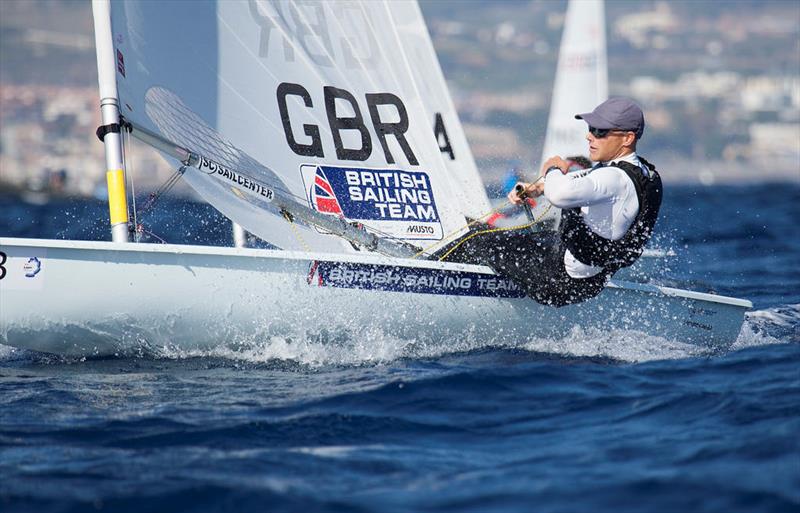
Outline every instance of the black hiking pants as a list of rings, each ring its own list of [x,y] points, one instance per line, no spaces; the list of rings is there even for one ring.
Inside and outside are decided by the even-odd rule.
[[[557,232],[551,231],[532,232],[527,228],[514,230],[485,232],[479,229],[472,230],[458,240],[437,251],[434,255],[435,260],[445,255],[444,261],[485,265],[491,268],[499,275],[509,278],[525,290],[528,295],[539,303],[558,307],[580,302],[598,295],[603,289],[611,273],[604,271],[595,276],[587,278],[574,278],[568,275],[564,266],[564,255],[566,250]]]

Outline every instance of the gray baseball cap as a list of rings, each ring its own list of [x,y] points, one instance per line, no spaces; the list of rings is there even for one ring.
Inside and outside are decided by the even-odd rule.
[[[643,113],[640,107],[631,99],[622,97],[615,97],[607,100],[599,105],[591,113],[578,114],[574,115],[576,119],[583,119],[589,126],[602,129],[611,129],[631,131],[636,134],[637,139],[641,137],[645,127],[645,123]]]

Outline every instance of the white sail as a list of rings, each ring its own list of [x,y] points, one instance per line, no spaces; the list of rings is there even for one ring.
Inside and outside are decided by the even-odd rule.
[[[222,0],[202,2],[167,1],[155,2],[120,1],[112,3],[112,20],[121,110],[123,117],[213,161],[204,171],[187,167],[184,178],[209,202],[252,233],[285,249],[352,252],[351,244],[315,228],[286,221],[272,205],[263,185],[324,213],[363,223],[370,230],[426,246],[465,226],[439,146],[432,134],[432,120],[413,77],[417,75],[395,26],[394,9],[389,3],[364,0],[337,2]]]
[[[463,214],[472,218],[479,218],[489,212],[492,208],[481,177],[474,159],[449,91],[419,6],[416,1],[400,2],[394,1],[388,3],[393,16],[398,35],[410,60],[409,64],[416,82],[421,100],[426,109],[452,185],[452,192]]]
[[[559,54],[555,81],[542,157],[542,163],[551,156],[558,155],[564,157],[588,154],[587,131],[585,121],[573,119],[576,113],[589,112],[608,97],[608,85],[604,6],[603,0],[569,0]]]

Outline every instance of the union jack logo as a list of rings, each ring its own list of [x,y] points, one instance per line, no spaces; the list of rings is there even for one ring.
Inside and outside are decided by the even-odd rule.
[[[321,167],[317,167],[313,185],[311,197],[314,208],[319,212],[342,216],[342,210],[334,192],[330,184]]]

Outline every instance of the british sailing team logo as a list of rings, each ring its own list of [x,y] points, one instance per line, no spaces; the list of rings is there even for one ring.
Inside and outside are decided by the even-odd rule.
[[[426,172],[389,169],[378,169],[326,166],[307,164],[300,167],[301,174],[310,206],[319,212],[357,222],[393,237],[409,240],[440,240],[443,236],[443,230],[432,190],[430,178]]]

